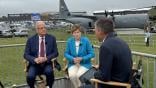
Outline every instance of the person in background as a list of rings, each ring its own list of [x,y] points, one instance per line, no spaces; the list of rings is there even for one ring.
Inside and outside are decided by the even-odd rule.
[[[81,86],[81,81],[80,83],[79,77],[91,68],[92,66],[91,60],[94,56],[94,51],[92,45],[87,37],[85,37],[81,36],[82,31],[82,27],[81,29],[80,25],[76,24],[74,25],[73,25],[71,29],[71,34],[72,32],[73,37],[72,37],[67,40],[66,49],[64,53],[64,57],[67,59],[68,63],[68,71],[69,77],[71,80],[74,86],[74,88],[79,88],[77,87]]]
[[[27,82],[30,88],[35,88],[34,85],[36,76],[42,74],[44,74],[46,77],[46,82],[48,87],[51,88],[52,88],[52,86],[54,82],[54,76],[53,69],[51,63],[51,61],[52,59],[57,57],[58,56],[58,52],[56,42],[56,38],[54,36],[47,34],[46,28],[45,27],[45,23],[42,21],[37,21],[36,24],[36,32],[38,33],[28,39],[26,45],[24,54],[24,58],[29,62],[28,71],[26,79],[27,79]]]
[[[97,79],[104,81],[113,81],[127,83],[129,81],[130,75],[132,71],[132,60],[131,51],[128,45],[121,39],[116,36],[114,32],[114,25],[112,20],[106,18],[104,19],[100,19],[95,22],[95,34],[98,40],[102,43],[99,50],[99,67],[97,72],[95,72],[94,77]],[[99,88],[111,88],[105,85],[99,85]],[[116,88],[118,87],[114,87],[112,88]]]
[[[145,43],[147,47],[149,46],[151,34],[150,35],[151,26],[147,26],[145,29]]]

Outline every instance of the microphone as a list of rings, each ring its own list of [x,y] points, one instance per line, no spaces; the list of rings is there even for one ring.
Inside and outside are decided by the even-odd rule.
[[[54,59],[54,64],[55,68],[59,71],[61,71],[61,66],[56,59],[55,61]]]
[[[83,44],[80,42],[79,46],[81,46]]]

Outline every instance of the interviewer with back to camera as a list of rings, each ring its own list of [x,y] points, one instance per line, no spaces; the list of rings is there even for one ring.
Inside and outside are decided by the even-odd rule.
[[[77,87],[81,86],[81,81],[80,83],[79,77],[91,68],[92,64],[91,63],[91,58],[95,57],[94,56],[94,51],[92,45],[87,37],[85,37],[81,36],[82,28],[81,29],[80,25],[76,24],[74,25],[73,25],[71,29],[71,34],[72,32],[73,37],[72,37],[67,40],[66,49],[64,55],[68,62],[68,70],[69,76],[71,80],[74,85],[74,88],[79,88]]]
[[[27,77],[26,77],[28,85],[31,87],[29,88],[34,88],[35,79],[37,75],[42,74],[46,75],[46,81],[48,87],[49,85],[49,88],[52,88],[52,86],[54,82],[54,78],[53,69],[51,63],[51,59],[56,58],[58,56],[58,52],[56,42],[56,38],[54,36],[47,34],[46,28],[45,27],[45,23],[42,21],[37,21],[36,24],[36,32],[38,33],[28,39],[26,45],[24,55],[24,57],[29,63]]]
[[[128,45],[121,39],[117,37],[115,32],[114,31],[114,25],[112,20],[108,19],[100,19],[95,22],[95,34],[98,40],[102,43],[99,50],[99,67],[98,71],[94,74],[95,78],[105,81],[111,81],[122,82],[127,83],[129,80],[132,69],[132,61],[131,50],[130,50]],[[99,88],[108,88],[107,86],[101,85],[100,84]],[[118,87],[114,87],[112,88],[116,88]]]

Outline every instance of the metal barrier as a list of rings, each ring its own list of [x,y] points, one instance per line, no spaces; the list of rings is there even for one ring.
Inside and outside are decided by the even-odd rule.
[[[5,86],[10,86],[14,85],[25,84],[26,83],[25,78],[25,74],[23,70],[24,70],[24,64],[22,63],[23,59],[23,55],[24,49],[25,44],[13,44],[11,45],[0,45],[0,80],[4,85]],[[137,64],[140,59],[142,59],[143,63],[143,68],[144,77],[143,75],[144,81],[144,88],[156,88],[156,55],[149,54],[137,52],[133,51],[132,53],[133,57],[133,62]],[[66,46],[65,41],[57,41],[58,45],[59,54],[58,61],[62,64],[60,65],[64,64],[62,62],[63,58],[63,54],[65,47]],[[60,88],[57,86],[61,86],[58,84],[65,85],[71,85],[71,83],[66,79],[57,79],[55,85],[56,88]],[[99,46],[96,46],[95,44],[94,48],[96,56],[96,63],[98,63],[98,58],[97,60],[99,53]],[[56,78],[57,77],[63,77],[64,75],[64,73],[63,72],[59,72],[55,71]],[[23,87],[17,87],[20,88],[25,88]],[[68,88],[73,88],[69,86]]]
[[[133,45],[138,45],[145,46],[146,45],[145,42],[145,35],[143,34],[118,34],[118,36],[127,42],[130,46]],[[156,35],[155,37],[156,34],[154,33],[152,33],[150,39],[149,46],[154,47],[156,47],[156,39],[155,41]],[[128,35],[130,36],[127,36]]]
[[[133,59],[134,64],[135,63],[137,63],[138,59],[142,59],[143,63],[143,71],[144,75],[143,73],[144,83],[144,88],[156,88],[156,55],[149,54],[138,52],[133,51],[132,53],[134,61]]]

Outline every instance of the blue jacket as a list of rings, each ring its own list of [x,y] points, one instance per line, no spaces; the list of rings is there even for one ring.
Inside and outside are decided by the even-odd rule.
[[[82,57],[82,62],[81,60],[80,65],[85,67],[89,69],[91,66],[91,57],[92,59],[95,55],[94,56],[94,51],[92,46],[88,38],[84,37],[81,37],[80,39],[80,43],[79,47],[78,54],[76,52],[75,39],[76,38],[72,37],[67,40],[66,49],[64,55],[64,56],[68,61],[68,67],[73,66],[71,65],[75,65],[74,64],[73,58],[78,57]]]
[[[24,58],[28,61],[29,61],[29,65],[33,65],[37,63],[34,62],[34,59],[38,57],[39,45],[39,37],[37,34],[33,36],[28,39],[26,45],[24,54]],[[52,59],[58,56],[58,52],[57,48],[56,39],[54,36],[46,34],[45,37],[46,52],[46,56],[48,60],[47,61],[48,64],[51,63],[51,59]]]

